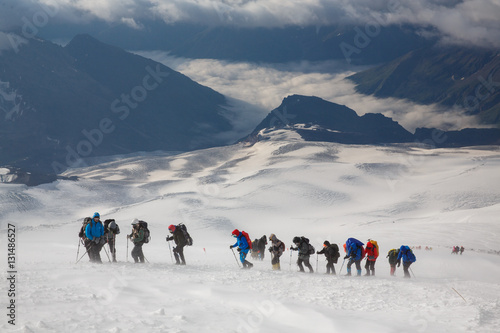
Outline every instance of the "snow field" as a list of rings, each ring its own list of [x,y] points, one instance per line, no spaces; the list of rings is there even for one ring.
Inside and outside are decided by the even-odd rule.
[[[500,155],[497,150],[462,149],[428,150],[403,146],[385,147],[351,146],[326,143],[307,143],[286,131],[270,133],[270,139],[249,147],[237,145],[175,155],[158,153],[138,155],[68,172],[67,176],[78,175],[80,182],[61,181],[32,188],[0,185],[0,237],[4,238],[7,222],[17,226],[18,290],[18,325],[12,326],[0,321],[0,331],[41,332],[365,332],[498,332],[500,328],[500,256],[488,253],[498,249],[500,194],[498,190]],[[250,271],[240,270],[229,247],[235,241],[229,234],[236,228],[249,232],[251,239],[274,233],[289,247],[292,237],[305,235],[319,251],[325,239],[341,246],[348,237],[378,240],[381,254],[376,265],[376,277],[325,276],[325,258],[320,256],[316,275],[296,272],[296,253],[285,252],[281,259],[282,271],[272,271],[268,252],[263,262],[251,260],[256,266]],[[122,231],[117,240],[117,264],[110,264],[102,250],[103,265],[90,264],[86,258],[75,264],[78,247],[78,233],[83,217],[90,215],[99,210],[103,219],[115,218]],[[153,239],[142,248],[150,264],[138,265],[126,262],[126,238],[133,217],[148,221]],[[184,249],[188,266],[173,266],[165,239],[168,224],[186,223],[195,245]],[[385,256],[389,250],[404,245],[423,247],[415,252],[418,261],[411,267],[416,279],[402,279],[402,268],[391,278]],[[465,246],[466,250],[463,256],[451,255],[453,245]],[[6,273],[5,260],[0,262],[2,275]],[[6,284],[0,284],[0,294],[4,295]],[[311,263],[316,269],[316,255],[312,255]],[[341,258],[336,266],[338,272],[343,263]]]

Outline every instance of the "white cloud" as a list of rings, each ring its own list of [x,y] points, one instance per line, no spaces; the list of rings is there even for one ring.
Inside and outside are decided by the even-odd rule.
[[[258,106],[260,109],[256,111],[254,120],[260,118],[262,121],[264,115],[281,104],[282,100],[289,95],[298,94],[319,97],[332,102],[348,106],[354,110],[360,115],[367,113],[381,113],[397,121],[408,130],[412,132],[418,127],[437,127],[445,130],[460,129],[467,127],[479,127],[474,117],[466,116],[463,109],[455,108],[449,108],[439,105],[421,105],[405,100],[390,98],[378,98],[357,93],[354,84],[344,78],[363,68],[353,68],[349,69],[338,67],[339,63],[331,62],[312,63],[306,62],[277,65],[279,66],[246,63],[242,63],[205,59],[192,60],[173,57],[163,52],[137,52],[142,55],[160,62],[188,76],[199,83],[210,87],[226,95]],[[338,72],[323,72],[328,68],[336,68]],[[317,68],[322,69],[322,73],[317,72]]]
[[[135,27],[140,27],[142,23],[155,19],[161,19],[168,23],[180,21],[214,25],[257,26],[265,27],[291,25],[331,25],[341,23],[349,23],[357,25],[364,25],[368,22],[375,22],[383,26],[393,24],[413,24],[434,30],[447,42],[471,43],[476,45],[500,47],[500,1],[494,0],[323,0],[160,0],[18,0],[13,5],[11,1],[0,0],[0,30],[23,25],[23,17],[32,20],[34,14],[43,11],[44,6],[58,9],[58,15],[49,19],[76,22],[87,22],[96,18],[111,22],[124,22]]]

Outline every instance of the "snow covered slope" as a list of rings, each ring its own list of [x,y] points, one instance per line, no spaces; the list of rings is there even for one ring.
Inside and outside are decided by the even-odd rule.
[[[0,300],[4,313],[8,314],[6,242],[8,222],[16,226],[17,269],[16,326],[10,325],[5,314],[0,324],[0,331],[41,332],[367,332],[500,332],[500,257],[492,252],[498,250],[500,199],[500,151],[497,147],[429,150],[405,146],[374,147],[303,141],[286,130],[267,133],[269,139],[251,146],[237,145],[173,155],[161,153],[134,156],[68,172],[65,176],[79,176],[79,182],[62,181],[30,188],[13,185],[0,185],[1,269]],[[311,256],[311,262],[319,274],[300,274],[295,267],[296,253],[284,252],[281,271],[272,271],[269,256],[248,271],[240,271],[229,247],[234,241],[230,234],[234,227],[248,231],[252,239],[274,233],[289,247],[292,237],[305,235],[318,250],[325,240],[342,245],[348,237],[377,239],[382,253],[376,265],[377,277],[326,276],[324,257]],[[86,258],[75,264],[78,247],[78,233],[83,217],[91,215],[96,210],[104,218],[115,218],[123,231],[117,239],[118,264],[108,264],[105,252],[100,253],[106,262],[102,265],[89,264]],[[152,239],[143,249],[150,264],[138,265],[127,263],[126,234],[134,217],[149,221]],[[166,238],[168,224],[186,223],[195,245],[185,249],[187,266],[173,266]],[[412,267],[415,279],[402,279],[402,269],[392,278],[385,256],[388,250],[404,244],[423,248],[415,251],[418,260]],[[462,257],[450,254],[453,245],[463,245],[466,249]],[[339,259],[337,273],[343,264]]]

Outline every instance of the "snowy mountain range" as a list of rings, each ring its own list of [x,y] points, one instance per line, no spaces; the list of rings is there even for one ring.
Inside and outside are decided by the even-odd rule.
[[[413,134],[391,119],[379,114],[367,113],[360,117],[354,110],[310,96],[290,95],[255,127],[250,109],[235,107],[232,101],[212,89],[200,85],[181,74],[152,60],[127,52],[119,48],[102,43],[88,35],[77,35],[65,48],[43,40],[31,39],[20,45],[18,52],[4,51],[0,56],[1,75],[0,102],[3,117],[0,123],[0,162],[3,166],[16,169],[16,181],[28,184],[36,184],[57,179],[56,175],[71,167],[87,165],[93,159],[105,156],[146,151],[186,151],[232,143],[249,133],[251,142],[262,129],[291,125],[305,140],[361,144],[380,144],[410,142],[422,142],[433,147],[452,147],[474,145],[494,145],[500,143],[500,129],[469,129],[444,133],[437,129],[420,128]]]

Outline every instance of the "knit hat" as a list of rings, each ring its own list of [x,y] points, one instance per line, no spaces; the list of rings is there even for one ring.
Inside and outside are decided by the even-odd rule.
[[[97,212],[95,212],[92,219],[97,218],[95,217],[100,218],[100,214]]]

